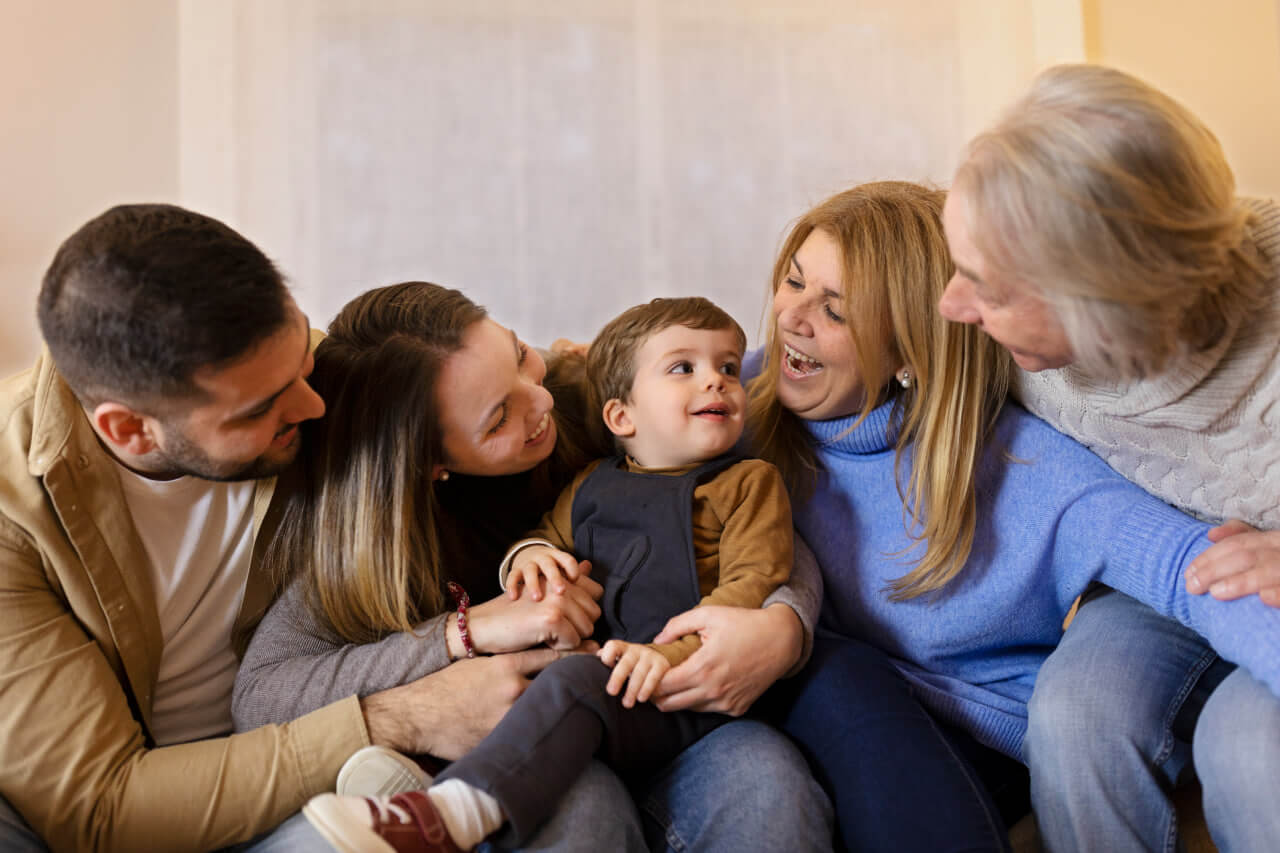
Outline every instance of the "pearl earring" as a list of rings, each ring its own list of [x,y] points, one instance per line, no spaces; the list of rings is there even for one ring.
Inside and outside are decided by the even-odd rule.
[[[910,368],[904,367],[899,372],[896,378],[903,389],[908,389],[912,386],[913,377]]]
[[[444,481],[448,481],[450,474],[448,470],[442,470],[437,480]]]

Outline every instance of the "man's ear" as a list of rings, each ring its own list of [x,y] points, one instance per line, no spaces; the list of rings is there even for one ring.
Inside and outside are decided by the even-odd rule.
[[[613,435],[622,438],[632,437],[636,433],[636,428],[630,417],[626,404],[618,398],[612,398],[605,403],[602,412],[604,422]]]
[[[116,450],[130,455],[139,456],[144,455],[157,447],[154,420],[118,402],[102,402],[94,409],[90,416],[98,434]]]

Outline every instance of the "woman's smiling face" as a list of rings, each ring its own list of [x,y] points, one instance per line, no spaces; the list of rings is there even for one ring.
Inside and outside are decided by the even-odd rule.
[[[844,259],[839,244],[828,232],[816,229],[810,233],[790,260],[788,271],[775,287],[773,303],[780,353],[777,398],[784,407],[805,420],[823,420],[847,416],[860,411],[865,399],[865,384],[859,368],[844,304]]]
[[[448,358],[441,368],[436,393],[446,470],[476,476],[500,476],[529,470],[550,456],[558,436],[552,415],[553,399],[542,384],[547,369],[539,353],[518,339],[514,333],[488,318],[474,323],[463,336],[463,347]]]

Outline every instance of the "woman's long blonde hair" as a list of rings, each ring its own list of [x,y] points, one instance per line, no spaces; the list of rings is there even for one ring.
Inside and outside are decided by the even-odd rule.
[[[444,581],[456,578],[474,593],[495,572],[496,562],[476,559],[475,540],[468,537],[474,519],[478,538],[514,539],[525,531],[553,499],[563,480],[585,462],[575,418],[555,413],[560,432],[556,452],[530,476],[506,478],[452,477],[448,483],[433,481],[432,472],[443,456],[436,390],[441,366],[462,347],[464,333],[487,313],[458,291],[424,282],[407,282],[371,290],[355,298],[339,313],[315,351],[315,367],[309,381],[327,405],[325,417],[302,424],[302,449],[295,464],[280,478],[283,506],[279,530],[264,554],[264,564],[279,584],[296,574],[304,585],[306,604],[341,640],[366,643],[392,632],[410,630],[444,609]],[[516,489],[515,499],[534,503],[529,514],[516,519],[493,504]],[[581,366],[572,364],[570,391],[581,396]]]
[[[953,271],[940,217],[946,193],[906,182],[878,182],[858,186],[827,199],[801,217],[792,228],[774,264],[770,293],[774,292],[787,275],[794,254],[815,229],[834,237],[843,255],[843,305],[852,347],[863,377],[891,376],[898,365],[908,365],[914,378],[910,388],[902,389],[893,381],[868,387],[858,424],[873,410],[891,398],[895,407],[893,422],[898,425],[895,471],[900,469],[905,450],[912,445],[914,460],[903,496],[903,521],[911,538],[925,543],[925,553],[908,573],[891,584],[894,599],[902,600],[942,588],[961,571],[970,553],[976,521],[975,490],[978,464],[1007,394],[1013,366],[1008,353],[977,327],[945,321],[936,306]],[[779,467],[796,501],[809,499],[820,468],[813,444],[800,419],[777,401],[781,344],[775,318],[770,323],[762,372],[749,389],[749,420],[757,453]]]

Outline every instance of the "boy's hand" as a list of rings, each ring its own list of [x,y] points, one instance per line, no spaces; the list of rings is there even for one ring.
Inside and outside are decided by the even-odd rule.
[[[542,545],[534,545],[521,549],[513,558],[507,581],[507,591],[510,598],[516,601],[526,588],[532,600],[537,601],[543,597],[543,578],[549,589],[558,594],[563,594],[566,588],[566,582],[575,582],[580,575],[579,562],[573,555],[561,550]]]
[[[609,640],[597,654],[601,661],[614,669],[606,686],[607,694],[617,696],[625,682],[627,689],[621,700],[624,707],[632,708],[636,701],[648,701],[660,684],[663,677],[671,665],[661,653],[647,646],[618,640]]]

